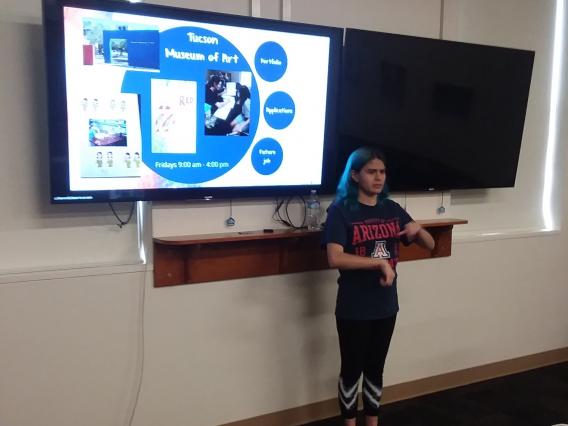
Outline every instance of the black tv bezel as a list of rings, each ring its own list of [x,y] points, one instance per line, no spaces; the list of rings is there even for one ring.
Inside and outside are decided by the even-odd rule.
[[[143,3],[132,3],[115,0],[42,0],[47,81],[50,182],[50,199],[52,204],[71,203],[151,201],[276,197],[308,194],[312,188],[324,193],[333,193],[335,189],[337,105],[343,41],[343,29],[334,27],[284,21]],[[215,187],[209,188],[197,187],[169,189],[165,188],[148,189],[75,191],[70,191],[68,133],[63,11],[64,7],[72,7],[133,14],[259,29],[330,37],[330,47],[322,167],[321,185],[298,185],[235,187]]]
[[[512,177],[506,181],[478,184],[470,184],[449,182],[439,185],[434,185],[430,182],[426,182],[420,179],[414,179],[412,184],[406,185],[395,181],[389,184],[388,171],[389,158],[387,154],[387,185],[392,192],[413,192],[420,193],[424,192],[481,189],[502,188],[511,188],[515,186],[522,143],[526,122],[526,113],[529,99],[534,67],[535,51],[531,50],[475,43],[402,34],[392,33],[355,28],[346,28],[345,31],[342,64],[346,64],[342,68],[340,80],[340,105],[344,102],[342,90],[346,90],[345,75],[348,65],[349,46],[348,42],[351,37],[366,33],[375,34],[386,39],[394,40],[391,43],[398,43],[399,41],[427,43],[435,44],[441,47],[459,46],[463,48],[499,49],[503,51],[516,52],[525,55],[531,67],[527,70],[529,76],[529,86],[521,98],[522,106],[525,111],[520,132],[520,137],[514,160],[514,166],[510,170]],[[345,134],[339,122],[338,126],[337,153],[338,151],[337,165],[345,161],[349,153],[360,146],[373,146],[382,151],[386,151],[380,143],[360,135]],[[341,111],[339,107],[337,112],[341,117]],[[349,145],[344,141],[352,141]]]

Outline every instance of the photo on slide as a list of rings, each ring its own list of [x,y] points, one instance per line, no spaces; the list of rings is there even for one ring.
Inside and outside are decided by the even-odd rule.
[[[141,69],[159,69],[159,31],[157,27],[149,25],[129,22],[129,23],[116,21],[109,17],[109,19],[83,18],[83,34],[85,42],[83,46],[83,65],[95,66],[100,65],[109,65]]]
[[[120,119],[116,120],[98,119],[89,119],[89,142],[90,146],[127,146],[127,138],[126,121]]]
[[[252,82],[252,74],[248,72],[229,72],[213,70],[208,70],[206,74],[204,111],[205,115],[205,135],[228,136],[249,136],[251,103],[251,97],[250,90]]]
[[[152,79],[151,86],[152,149],[154,153],[196,154],[196,91],[197,83],[193,81],[158,79]]]

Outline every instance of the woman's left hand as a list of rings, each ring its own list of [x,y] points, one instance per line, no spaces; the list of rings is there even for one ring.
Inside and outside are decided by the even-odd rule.
[[[420,231],[422,228],[419,224],[413,221],[408,223],[407,223],[404,228],[399,234],[399,236],[401,236],[406,235],[409,241],[414,241],[417,235]]]

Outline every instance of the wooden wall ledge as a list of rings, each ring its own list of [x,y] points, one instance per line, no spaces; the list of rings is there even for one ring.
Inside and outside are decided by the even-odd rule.
[[[321,247],[321,231],[293,230],[284,229],[271,232],[255,231],[154,238],[154,286],[157,287],[272,275],[328,269],[326,253]],[[401,246],[400,261],[404,261],[451,256],[451,233],[454,225],[468,223],[464,219],[441,219],[417,221],[431,233],[436,242],[435,250],[430,251],[413,244],[407,247]]]

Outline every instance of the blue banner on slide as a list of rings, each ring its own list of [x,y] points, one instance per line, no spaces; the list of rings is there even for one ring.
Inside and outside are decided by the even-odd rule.
[[[241,53],[233,44],[215,32],[195,27],[178,27],[160,33],[160,72],[126,71],[121,90],[126,93],[137,93],[140,97],[140,112],[143,162],[160,176],[175,182],[197,185],[214,179],[224,174],[240,162],[251,146],[257,129],[260,111],[258,88],[250,66]],[[223,81],[221,87],[213,90],[209,85],[218,78]],[[208,90],[213,92],[220,89],[224,91],[206,95]],[[160,186],[167,187],[167,182],[161,182]]]
[[[274,93],[269,96],[264,105],[264,117],[269,126],[275,129],[280,130],[285,128],[290,125],[294,118],[295,114],[295,104],[291,97],[285,92],[280,91]]]
[[[287,67],[287,56],[285,51],[280,44],[271,41],[263,44],[259,47],[255,56],[255,66],[258,73],[264,81],[274,82],[280,79],[286,71]]]
[[[283,151],[281,145],[275,140],[271,138],[266,138],[259,141],[253,148],[251,156],[251,160],[254,168],[259,174],[266,175],[272,174],[278,170],[283,160]]]

